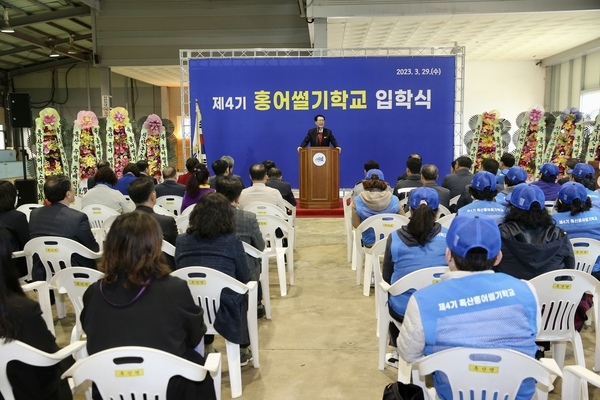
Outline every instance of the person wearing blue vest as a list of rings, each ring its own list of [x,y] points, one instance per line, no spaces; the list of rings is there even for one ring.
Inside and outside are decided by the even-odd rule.
[[[382,171],[378,169],[372,169],[367,172],[363,185],[364,191],[357,196],[352,204],[352,226],[356,228],[365,220],[374,215],[386,213],[399,214],[403,214],[400,208],[398,198],[388,191],[388,186]],[[365,247],[371,247],[375,242],[382,238],[376,238],[373,229],[369,229],[362,233],[362,242]]]
[[[455,347],[498,348],[515,350],[534,358],[538,348],[535,341],[541,319],[539,306],[535,290],[529,283],[501,273],[494,273],[492,269],[502,258],[500,233],[495,221],[485,216],[458,215],[453,221],[446,235],[447,250],[445,256],[450,269],[449,273],[442,275],[441,282],[416,291],[409,300],[398,340],[399,355],[410,364],[424,356]],[[435,372],[434,377],[435,394],[431,393],[429,398],[452,399],[452,394],[446,376],[441,372]],[[531,399],[535,391],[535,381],[529,377],[521,384],[516,400]]]
[[[410,196],[409,203],[411,211],[411,217],[409,223],[388,236],[384,257],[382,274],[383,280],[391,285],[405,276],[417,270],[429,267],[447,265],[445,258],[446,245],[445,241],[447,229],[435,221],[439,205],[439,199],[437,191],[428,187],[421,187],[412,191]],[[414,290],[410,290],[397,296],[389,296],[389,312],[391,317],[401,323],[403,319],[408,301]],[[399,330],[393,322],[389,325],[390,345],[395,348]],[[396,348],[392,353],[386,354],[386,364],[398,368],[398,354]]]
[[[497,184],[495,175],[486,171],[482,171],[474,174],[469,191],[470,195],[474,198],[474,201],[459,208],[457,214],[462,215],[468,214],[473,215],[485,215],[493,219],[498,224],[503,223],[506,210],[504,205],[497,203],[494,199],[497,194]]]
[[[509,206],[506,198],[518,184],[526,182],[527,178],[527,172],[522,168],[517,166],[513,166],[507,170],[505,174],[504,181],[505,185],[503,190],[498,193],[495,199],[497,203],[499,203],[505,206]]]
[[[586,188],[582,184],[575,182],[566,182],[560,189],[555,207],[557,213],[552,215],[556,225],[565,230],[570,238],[587,238],[600,240],[600,210],[592,207],[592,203]],[[592,270],[592,275],[600,279],[600,255]]]
[[[571,174],[571,181],[577,182],[582,184],[586,188],[588,196],[591,198],[592,206],[596,209],[600,209],[600,193],[592,191],[595,187],[594,178],[594,169],[591,165],[584,163],[579,163],[575,165]]]

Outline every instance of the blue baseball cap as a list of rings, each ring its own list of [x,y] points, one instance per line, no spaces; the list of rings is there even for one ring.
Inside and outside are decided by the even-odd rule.
[[[576,164],[572,171],[572,175],[574,175],[581,178],[586,178],[587,175],[591,175],[592,178],[594,175],[594,169],[591,165],[584,163],[579,163],[577,164]]]
[[[515,184],[518,184],[526,181],[527,179],[527,175],[526,171],[522,168],[521,167],[513,166],[505,174],[508,178],[511,181]]]
[[[481,248],[487,251],[487,259],[490,260],[496,258],[500,251],[501,247],[501,238],[499,229],[494,219],[481,215],[462,214],[464,215],[457,215],[452,222],[447,233],[446,240],[446,244],[451,251],[461,257],[465,257],[469,251],[475,248]]]
[[[429,208],[433,209],[437,209],[439,206],[439,196],[436,190],[432,188],[428,187],[420,187],[411,191],[410,194],[409,204],[411,208],[416,209],[422,204],[426,204]]]
[[[587,199],[588,196],[586,187],[580,183],[574,182],[567,182],[561,186],[558,194],[558,198],[564,203],[568,204],[572,204],[575,199],[578,199],[584,203]]]
[[[475,174],[472,179],[471,183],[473,188],[479,191],[483,191],[486,187],[490,187],[490,191],[496,190],[497,177],[491,173],[486,171],[480,171]]]
[[[544,164],[539,168],[543,176],[558,176],[559,172],[559,167],[554,164],[550,162]]]
[[[366,175],[366,179],[372,179],[373,175],[377,175],[377,176],[379,180],[385,180],[384,175],[382,171],[378,169],[372,169],[368,171]]]
[[[543,208],[545,203],[545,196],[541,188],[527,183],[522,183],[515,186],[512,192],[506,196],[506,201],[518,208],[524,210],[529,211],[533,203],[536,202]]]

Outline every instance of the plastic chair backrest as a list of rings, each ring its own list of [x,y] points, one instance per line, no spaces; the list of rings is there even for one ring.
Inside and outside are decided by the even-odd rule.
[[[247,205],[244,209],[245,211],[249,211],[254,213],[258,216],[267,215],[271,215],[279,217],[287,221],[289,216],[287,215],[286,211],[273,204],[265,203],[254,202]]]
[[[561,398],[567,400],[587,400],[587,397],[583,398],[581,391],[582,384],[588,385],[588,383],[596,387],[600,388],[600,376],[584,367],[577,365],[570,365],[564,367],[562,371],[562,394]]]
[[[174,219],[176,216],[176,215],[167,209],[162,207],[157,204],[153,207],[153,210],[156,214],[173,217]]]
[[[161,196],[156,199],[156,205],[163,208],[167,210],[172,214],[176,216],[180,216],[180,210],[183,198],[184,197],[172,195],[167,195],[165,196]]]
[[[185,216],[191,214],[191,213],[195,207],[195,204],[193,204],[187,207],[182,211],[181,210],[180,217]]]
[[[179,233],[185,233],[189,225],[189,214],[185,214],[187,215],[181,215],[175,219],[177,228]]]
[[[294,248],[294,228],[285,220],[277,216],[266,214],[256,214],[258,224],[264,239],[267,244],[267,250],[269,253],[273,253],[275,248],[278,247],[283,248],[283,238],[286,237],[288,241],[288,248]],[[283,237],[281,237],[277,237],[277,230],[279,229],[283,232]]]
[[[363,221],[361,223],[356,229],[355,239],[360,247],[363,232],[370,228],[374,230],[375,234],[375,242],[385,238],[392,232],[398,229],[402,226],[408,224],[409,219],[404,216],[398,214],[384,213],[371,216]]]
[[[263,301],[265,309],[266,317],[267,319],[271,319],[270,295],[270,291],[269,266],[269,256],[267,251],[261,251],[246,242],[242,242],[244,249],[245,253],[250,256],[261,260],[261,267],[260,280],[262,288],[263,294]]]
[[[445,215],[437,220],[438,223],[444,227],[449,228],[453,220],[456,216],[458,214],[454,214],[453,213]]]
[[[453,197],[449,200],[449,205],[452,206],[452,205],[456,205],[460,197],[460,195],[457,195]]]
[[[175,246],[168,242],[164,240],[162,240],[162,251],[168,255],[172,256],[173,258],[175,255]]]
[[[96,259],[102,256],[100,252],[96,253],[79,243],[73,240],[61,237],[49,236],[45,236],[32,239],[25,244],[23,251],[27,257],[32,257],[34,253],[38,255],[46,271],[46,281],[49,282],[52,276],[61,269],[71,267],[71,258],[74,253],[89,259]]]
[[[205,379],[207,373],[220,375],[220,354],[209,354],[204,366],[186,360],[182,358],[160,350],[144,347],[128,346],[108,349],[79,360],[63,374],[63,378],[72,376],[76,386],[87,380],[95,383],[103,399],[129,399],[133,400],[150,399],[156,400],[165,399],[169,380],[174,376],[180,376],[193,381],[201,381]]]
[[[0,339],[0,353],[3,357],[0,357],[0,392],[5,400],[15,400],[12,389],[6,373],[7,364],[14,359],[30,365],[42,367],[53,366],[68,356],[85,347],[86,342],[82,341],[74,343],[62,349],[55,353],[48,353],[44,352],[17,340],[6,342]]]
[[[591,273],[596,261],[600,255],[600,241],[588,238],[572,238],[570,241],[573,247],[576,262],[575,269],[589,273]]]
[[[458,347],[432,354],[415,362],[414,366],[418,369],[419,375],[423,377],[436,371],[440,371],[447,375],[454,399],[467,398],[472,400],[485,399],[515,399],[523,379],[532,378],[545,387],[547,392],[552,383],[552,374],[562,376],[561,372],[557,365],[550,360],[543,363],[531,357],[517,351],[506,349],[490,349],[462,348]]]
[[[449,209],[444,206],[440,204],[438,207],[437,219],[439,219],[452,214]]]
[[[16,210],[21,212],[25,214],[28,221],[29,221],[30,216],[31,212],[33,209],[43,207],[43,205],[42,204],[32,203],[28,203],[22,205],[18,207],[17,208]]]
[[[88,217],[90,224],[90,228],[102,228],[105,220],[109,217],[114,215],[116,216],[121,215],[116,211],[103,205],[94,204],[83,207],[81,211],[85,213]]]
[[[411,289],[419,290],[432,284],[439,283],[443,274],[449,272],[449,266],[432,266],[434,267],[429,267],[418,270],[406,275],[402,278],[392,284],[386,292],[394,296],[403,293]]]

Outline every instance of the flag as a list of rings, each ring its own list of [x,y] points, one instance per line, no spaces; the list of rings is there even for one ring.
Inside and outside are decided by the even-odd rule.
[[[192,157],[196,158],[202,163],[206,164],[207,162],[203,136],[202,129],[202,119],[200,110],[197,99],[196,101],[196,123],[194,133],[192,139]]]

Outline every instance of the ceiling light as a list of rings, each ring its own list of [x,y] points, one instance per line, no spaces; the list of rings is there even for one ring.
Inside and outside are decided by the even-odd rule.
[[[72,35],[71,35],[69,39],[69,42],[70,46],[67,52],[68,54],[72,55],[77,54],[77,51],[75,47],[74,46],[74,39]]]
[[[3,20],[2,26],[0,29],[1,32],[6,33],[14,33],[14,29],[10,26],[9,19],[8,9],[4,7]]]
[[[52,46],[51,50],[51,54],[50,52],[49,57],[55,58],[60,56],[60,54],[56,51],[55,46]]]

